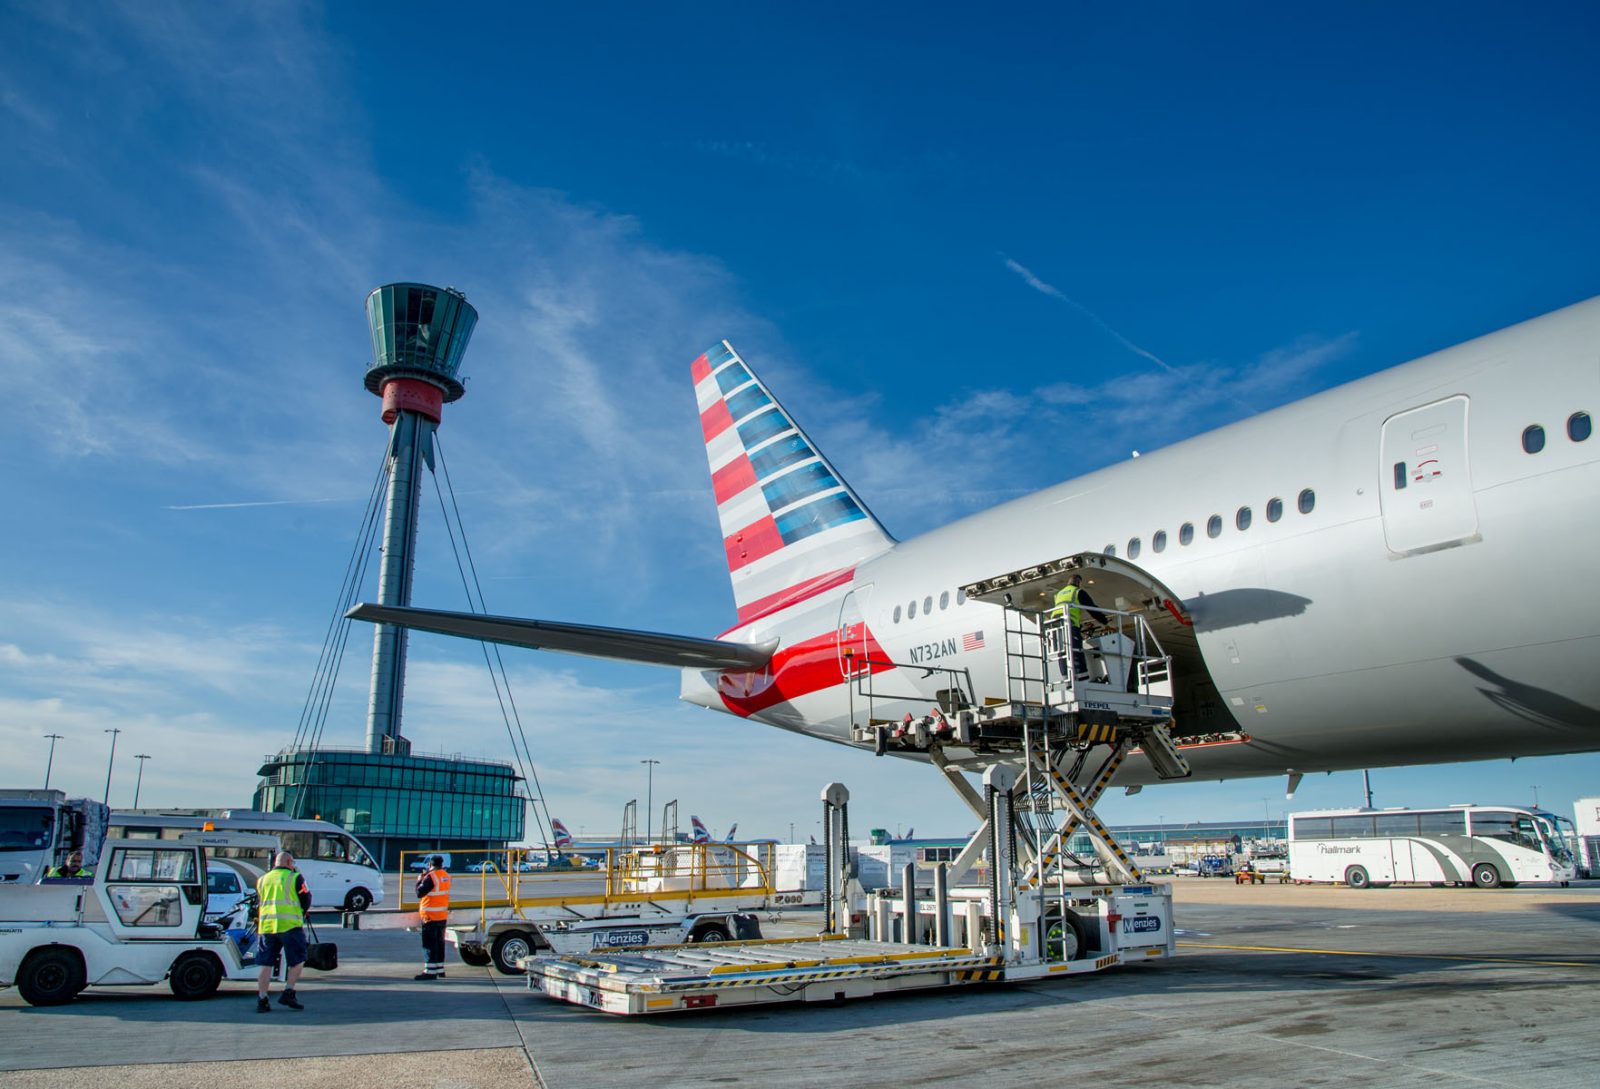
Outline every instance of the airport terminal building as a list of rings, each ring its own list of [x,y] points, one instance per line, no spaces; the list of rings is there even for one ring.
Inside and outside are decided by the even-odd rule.
[[[253,809],[331,821],[360,838],[386,870],[398,864],[401,851],[499,849],[523,839],[526,798],[519,787],[521,778],[510,764],[445,755],[372,753],[362,749],[287,749],[267,757],[258,772],[261,777],[253,799]]]

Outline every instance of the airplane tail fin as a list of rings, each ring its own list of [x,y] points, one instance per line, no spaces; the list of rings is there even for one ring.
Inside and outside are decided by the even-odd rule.
[[[894,542],[838,473],[725,340],[693,360],[692,371],[736,606],[741,624],[757,618],[798,595],[847,578],[857,563],[889,548]]]
[[[572,836],[563,823],[557,819],[551,819],[551,827],[554,838],[554,846],[558,848],[569,847],[572,843]]]
[[[692,829],[691,842],[696,844],[709,843],[711,839],[710,833],[698,816],[691,815],[691,825]]]
[[[725,842],[732,842],[735,840],[737,829],[737,822],[735,822],[729,829],[725,838]]]

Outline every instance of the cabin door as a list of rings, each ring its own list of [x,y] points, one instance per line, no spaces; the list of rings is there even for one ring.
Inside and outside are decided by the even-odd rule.
[[[1402,554],[1458,543],[1475,537],[1478,525],[1468,462],[1467,429],[1468,397],[1455,396],[1393,415],[1382,427],[1380,497],[1385,536],[1390,551]]]

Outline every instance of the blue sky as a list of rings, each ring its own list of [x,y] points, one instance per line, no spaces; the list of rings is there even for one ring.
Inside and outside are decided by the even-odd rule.
[[[134,752],[148,753],[145,804],[245,804],[260,757],[291,740],[385,434],[361,381],[370,354],[361,301],[375,285],[406,279],[461,287],[482,314],[467,360],[468,396],[448,408],[441,433],[491,611],[714,635],[733,616],[687,368],[695,354],[725,336],[751,361],[893,533],[904,538],[999,501],[1600,292],[1598,13],[1591,5],[1150,5],[1133,14],[1048,4],[984,13],[959,5],[488,5],[0,4],[0,371],[10,409],[1,433],[0,745],[9,786],[42,779],[48,732],[61,733],[53,785],[100,796],[111,726],[121,727],[112,802],[131,802]],[[756,835],[808,828],[824,781],[852,786],[856,824],[956,834],[967,816],[931,773],[680,705],[669,672],[512,651],[506,656],[552,810],[574,828],[610,832],[656,757],[655,798]],[[509,746],[475,646],[414,636],[405,730],[419,749],[509,758]],[[1587,756],[1374,772],[1379,805],[1531,799],[1561,806],[1600,789],[1600,757]],[[1281,780],[1174,786],[1105,804],[1111,820],[1243,818],[1284,809]],[[429,495],[415,601],[462,608],[462,592]],[[362,743],[369,635],[354,637],[327,743]],[[1359,803],[1360,775],[1308,778],[1295,807]],[[1084,431],[1100,441],[1037,442]]]

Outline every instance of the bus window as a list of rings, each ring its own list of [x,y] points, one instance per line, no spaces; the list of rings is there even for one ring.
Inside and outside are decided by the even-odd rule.
[[[1536,851],[1543,851],[1532,818],[1526,815],[1500,811],[1489,811],[1472,813],[1472,836],[1499,839]]]
[[[285,831],[279,834],[282,849],[289,851],[296,859],[309,859],[314,857],[315,836],[309,832]]]
[[[1441,835],[1464,835],[1466,831],[1465,813],[1461,811],[1450,811],[1446,812],[1425,812],[1419,814],[1419,834],[1432,836]]]
[[[343,862],[347,861],[346,842],[342,837],[324,834],[316,836],[316,852],[315,856],[316,860]]]
[[[1416,813],[1398,813],[1396,814],[1379,814],[1376,818],[1376,830],[1380,837],[1391,836],[1409,837],[1419,834],[1419,819]]]
[[[1368,816],[1343,816],[1332,818],[1333,830],[1332,838],[1365,838],[1373,836],[1374,817]]]

